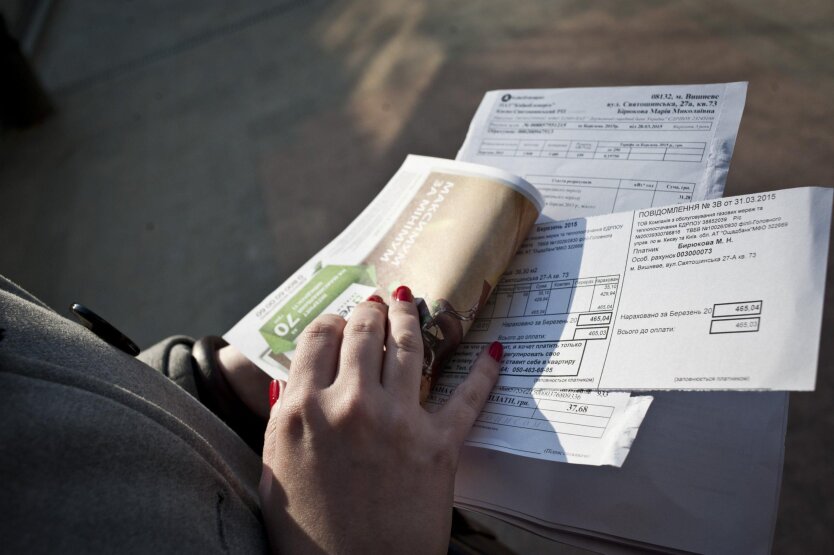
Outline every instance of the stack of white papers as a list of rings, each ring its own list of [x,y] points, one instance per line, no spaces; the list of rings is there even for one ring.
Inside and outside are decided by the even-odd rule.
[[[780,485],[788,395],[781,392],[657,392],[638,433],[630,423],[607,422],[603,434],[582,434],[549,430],[537,439],[542,453],[527,453],[539,458],[623,467],[598,467],[561,464],[474,447],[465,447],[456,482],[456,504],[498,517],[555,540],[614,554],[630,547],[717,553],[768,553],[772,541]],[[506,90],[489,92],[479,107],[457,159],[499,167],[519,175],[537,186],[547,202],[540,225],[559,220],[721,198],[746,95],[746,83],[729,84],[548,90]],[[761,299],[743,295],[726,307],[699,306],[697,310],[717,309],[714,332],[741,330],[728,317],[745,317],[745,326],[766,325]],[[500,422],[532,428],[525,420],[491,417],[493,431],[475,428],[472,435],[480,442],[486,434],[495,443],[522,436]],[[687,355],[714,348],[709,332],[678,345]],[[621,376],[611,384],[677,388],[674,384],[629,381],[630,376]],[[728,284],[705,281],[694,289],[719,296]],[[804,319],[812,328],[807,336],[819,338],[819,314],[812,311]],[[733,389],[733,383],[687,382],[683,389],[710,387]],[[685,375],[709,377],[708,357],[704,365],[693,366]],[[605,445],[620,444],[620,453],[612,457]],[[545,448],[563,453],[561,457],[542,457]],[[796,350],[797,356],[816,356],[817,351]],[[629,393],[610,393],[623,404]],[[813,388],[806,375],[800,389]],[[821,223],[820,232],[827,240],[828,228]],[[769,318],[779,320],[781,307]],[[593,402],[587,397],[574,404]]]
[[[780,489],[788,399],[785,392],[658,392],[622,468],[582,466],[541,461],[478,448],[465,447],[459,467],[456,484],[456,504],[464,508],[480,511],[555,540],[605,553],[618,553],[617,544],[702,553],[770,553]]]

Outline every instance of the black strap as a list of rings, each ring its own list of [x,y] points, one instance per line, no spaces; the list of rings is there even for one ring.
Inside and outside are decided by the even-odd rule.
[[[73,303],[70,308],[80,323],[97,335],[102,340],[115,347],[132,356],[138,355],[140,351],[139,347],[130,339],[109,323],[97,314],[87,307],[78,303]]]

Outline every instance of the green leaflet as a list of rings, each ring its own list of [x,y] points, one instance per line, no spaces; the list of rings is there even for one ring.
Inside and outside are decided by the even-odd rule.
[[[359,266],[325,266],[317,271],[310,280],[261,327],[259,331],[266,341],[273,353],[284,353],[295,349],[295,341],[308,324],[350,286],[355,283],[372,286],[376,285],[374,267],[361,265]]]

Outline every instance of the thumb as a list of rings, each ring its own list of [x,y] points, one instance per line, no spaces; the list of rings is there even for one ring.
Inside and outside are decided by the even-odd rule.
[[[487,401],[490,393],[498,380],[500,365],[500,361],[503,354],[503,346],[498,342],[494,342],[482,352],[473,364],[467,377],[455,390],[450,398],[438,414],[446,423],[447,429],[452,430],[455,440],[459,445],[463,443],[469,432]]]

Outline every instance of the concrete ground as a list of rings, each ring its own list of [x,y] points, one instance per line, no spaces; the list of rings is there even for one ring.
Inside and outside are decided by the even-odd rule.
[[[221,334],[360,212],[409,153],[454,157],[484,91],[498,88],[750,81],[748,100],[725,194],[730,195],[802,185],[834,185],[834,5],[829,1],[766,0],[469,2],[362,0],[335,3],[291,1],[148,0],[142,3],[78,1],[55,1],[32,59],[59,110],[51,120],[31,130],[0,132],[0,271],[63,312],[72,301],[88,304],[144,346],[168,334]],[[774,546],[776,553],[819,552],[834,539],[834,477],[828,449],[834,430],[833,272],[830,262],[817,392],[792,395],[782,498]],[[504,526],[499,533],[523,553],[574,552]]]

